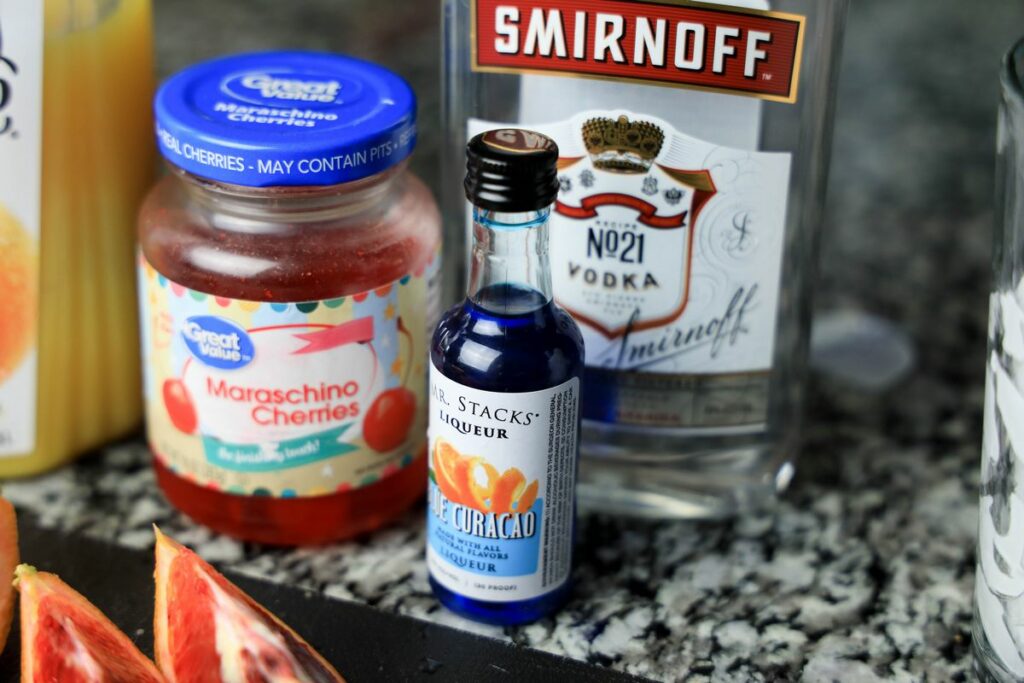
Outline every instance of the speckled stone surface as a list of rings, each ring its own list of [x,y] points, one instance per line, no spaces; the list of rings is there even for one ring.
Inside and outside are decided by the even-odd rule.
[[[1024,27],[1024,5],[1008,2],[965,3],[952,0],[854,0],[844,61],[818,309],[865,311],[889,318],[905,331],[916,349],[916,365],[909,378],[881,393],[871,393],[823,371],[815,377],[806,443],[797,480],[773,513],[728,523],[641,523],[588,515],[581,520],[577,594],[565,611],[530,627],[500,630],[466,623],[437,607],[426,584],[421,513],[365,540],[319,550],[268,550],[213,536],[170,510],[155,488],[144,447],[134,442],[112,447],[99,456],[37,480],[7,484],[4,492],[43,523],[138,547],[150,545],[153,521],[216,562],[254,576],[316,588],[332,598],[356,600],[663,681],[955,681],[968,679],[989,248],[997,66],[1000,53]],[[425,131],[417,167],[430,169],[440,140],[428,131],[437,125],[435,2],[426,0],[260,1],[159,0],[157,4],[161,69],[165,72],[212,53],[275,45],[303,45],[356,52],[388,63],[406,74],[420,90]]]

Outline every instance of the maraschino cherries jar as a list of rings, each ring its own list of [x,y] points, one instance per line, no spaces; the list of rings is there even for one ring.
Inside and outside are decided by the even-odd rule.
[[[381,67],[348,57],[302,52],[267,52],[228,57],[196,65],[169,79],[158,91],[155,104],[158,143],[171,171],[149,194],[140,215],[140,288],[148,431],[158,481],[172,503],[199,522],[238,538],[274,544],[314,544],[350,537],[388,522],[421,496],[425,482],[427,329],[437,322],[440,218],[428,189],[406,169],[416,138],[416,98],[404,79]]]

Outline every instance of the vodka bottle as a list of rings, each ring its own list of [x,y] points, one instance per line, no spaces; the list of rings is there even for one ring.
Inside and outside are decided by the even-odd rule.
[[[445,0],[445,115],[447,134],[445,220],[449,264],[464,264],[472,219],[458,190],[464,141],[480,132],[512,125],[535,129],[558,142],[560,193],[553,210],[550,252],[555,301],[574,316],[588,348],[582,395],[583,434],[580,491],[582,503],[650,517],[725,516],[771,498],[790,481],[797,447],[809,325],[809,303],[827,169],[835,74],[847,0],[748,0],[716,3],[589,0]]]

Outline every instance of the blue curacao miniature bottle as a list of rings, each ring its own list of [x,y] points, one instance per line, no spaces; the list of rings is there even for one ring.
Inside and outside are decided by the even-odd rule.
[[[503,625],[528,623],[559,608],[569,596],[576,508],[575,494],[580,418],[579,403],[584,360],[582,335],[569,315],[553,303],[548,254],[548,218],[558,191],[556,144],[548,137],[520,129],[501,129],[478,135],[468,143],[466,194],[473,206],[474,235],[468,297],[443,317],[432,339],[430,382],[430,466],[427,557],[431,587],[442,603],[454,612],[479,621]]]

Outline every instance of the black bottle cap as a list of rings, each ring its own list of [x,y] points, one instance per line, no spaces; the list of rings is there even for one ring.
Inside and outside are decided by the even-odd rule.
[[[557,144],[549,137],[529,130],[509,128],[489,131],[475,136],[467,145],[467,173],[464,184],[466,195],[470,202],[481,208],[505,212],[524,212],[546,208],[554,202],[558,192],[557,162],[559,155]]]

